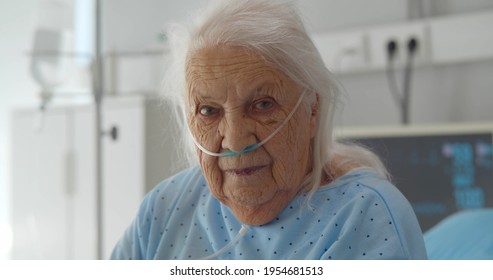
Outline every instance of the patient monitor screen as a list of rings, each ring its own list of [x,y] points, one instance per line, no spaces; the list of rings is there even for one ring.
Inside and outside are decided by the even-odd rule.
[[[401,191],[411,203],[419,220],[422,230],[425,231],[453,212],[463,209],[493,207],[492,133],[479,133],[471,134],[384,137],[364,138],[353,139],[357,142],[369,147],[381,157],[392,175],[392,181]]]

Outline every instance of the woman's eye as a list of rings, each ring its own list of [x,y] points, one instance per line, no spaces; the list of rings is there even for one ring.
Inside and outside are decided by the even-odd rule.
[[[254,104],[255,109],[260,110],[266,110],[271,109],[274,105],[274,103],[272,101],[268,100],[262,100]]]
[[[216,108],[208,106],[203,106],[199,108],[199,113],[204,116],[210,116],[217,113],[219,110]]]

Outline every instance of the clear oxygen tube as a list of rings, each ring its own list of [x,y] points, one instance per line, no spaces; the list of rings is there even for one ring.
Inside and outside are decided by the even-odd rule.
[[[218,157],[224,157],[239,156],[246,153],[251,152],[259,148],[275,136],[288,122],[294,114],[302,101],[306,91],[303,91],[294,107],[283,122],[267,137],[260,142],[246,146],[243,150],[236,152],[230,150],[219,153],[213,152],[208,150],[199,143],[195,138],[191,132],[189,128],[188,129],[191,136],[195,145],[203,152],[208,155]]]
[[[236,236],[228,243],[223,247],[219,250],[212,254],[201,259],[206,260],[212,259],[218,256],[223,254],[233,246],[237,244],[242,237],[248,232],[249,228],[249,226],[247,225],[242,224],[242,225]]]

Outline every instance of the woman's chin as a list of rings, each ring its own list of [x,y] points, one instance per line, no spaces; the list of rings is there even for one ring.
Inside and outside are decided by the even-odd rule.
[[[226,204],[237,218],[238,220],[244,224],[251,225],[260,225],[267,224],[278,216],[286,206],[289,201],[285,202],[283,198],[276,195],[272,195],[269,199],[265,198],[261,201],[257,198],[249,200],[247,196],[243,195],[241,200],[233,200],[229,201]]]

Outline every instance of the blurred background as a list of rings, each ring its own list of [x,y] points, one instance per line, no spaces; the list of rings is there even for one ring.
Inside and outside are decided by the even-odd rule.
[[[94,76],[96,0],[0,0],[0,259],[87,259],[108,258],[113,246],[135,214],[142,198],[156,183],[182,168],[183,161],[173,148],[174,132],[166,107],[159,98],[163,72],[166,68],[167,42],[165,27],[170,22],[185,19],[188,14],[205,4],[208,0],[101,0],[100,20],[102,75]],[[347,138],[361,139],[382,153],[392,154],[392,147],[409,147],[410,154],[399,154],[400,158],[385,160],[389,164],[409,157],[409,166],[395,171],[403,186],[427,185],[419,191],[402,189],[419,214],[435,215],[420,220],[424,232],[453,212],[468,208],[493,207],[492,149],[493,109],[493,2],[486,0],[307,0],[298,2],[310,32],[328,67],[334,74],[346,96],[343,109],[337,116],[337,125]],[[93,95],[95,80],[102,77],[103,93],[101,128],[101,188],[98,190],[96,112]],[[441,185],[433,191],[426,183],[406,180],[404,168],[415,168],[419,164],[424,169],[435,168],[432,186]],[[425,135],[436,138],[418,138]]]

